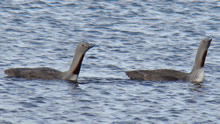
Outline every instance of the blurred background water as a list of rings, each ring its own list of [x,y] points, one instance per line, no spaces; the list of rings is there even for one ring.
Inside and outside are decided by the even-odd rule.
[[[220,123],[220,76],[220,56],[219,52],[220,46],[220,2],[213,0],[206,0],[202,1],[194,0],[150,0],[146,1],[114,0],[101,0],[103,1],[89,0],[0,0],[0,7],[0,124],[14,124],[23,123],[42,124],[89,123],[93,124],[98,123],[126,124],[155,123],[183,123],[204,124],[211,123],[215,124]],[[167,68],[190,72],[192,67],[197,48],[201,39],[210,36],[213,40],[208,53],[205,68],[206,78],[202,85],[196,85],[189,82],[163,82],[135,81],[129,80],[123,71],[141,69],[152,69]],[[64,71],[68,69],[71,63],[76,45],[83,40],[97,45],[88,51],[84,59],[79,79],[80,84],[78,85],[64,81],[57,81],[29,80],[13,78],[5,78],[4,69],[15,67],[49,67]]]

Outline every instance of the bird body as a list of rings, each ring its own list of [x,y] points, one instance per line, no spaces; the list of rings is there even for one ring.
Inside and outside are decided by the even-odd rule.
[[[127,71],[126,73],[130,78],[131,79],[136,80],[134,79],[139,80],[146,80],[150,79],[152,81],[161,81],[168,80],[175,81],[180,79],[184,79],[186,74],[186,73],[174,70],[166,69],[160,69],[156,70],[143,70],[131,71]]]
[[[46,67],[40,67],[38,68],[12,68],[5,70],[5,73],[10,77],[24,78],[29,79],[42,79],[47,80],[56,79],[60,79],[63,72],[59,71],[58,70]]]
[[[211,43],[212,39],[210,38],[204,38],[206,39],[201,40],[195,59],[194,65],[191,72],[189,73],[187,73],[175,70],[167,69],[149,70],[141,70],[127,71],[125,72],[130,79],[135,80],[141,80],[160,81],[175,81],[179,80],[193,82],[202,82],[204,79],[204,70],[205,60],[207,55],[208,49]]]
[[[46,67],[32,68],[11,68],[4,71],[9,77],[23,78],[30,79],[35,79],[52,80],[62,80],[77,81],[81,66],[82,62],[86,52],[91,48],[94,46],[90,44],[85,42],[80,42],[82,43],[79,43],[75,51],[75,54],[71,65],[68,71],[62,72],[58,70]]]

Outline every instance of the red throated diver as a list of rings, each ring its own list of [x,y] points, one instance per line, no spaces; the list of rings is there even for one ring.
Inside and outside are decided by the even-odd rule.
[[[79,43],[75,51],[75,54],[71,65],[68,71],[64,72],[62,72],[58,70],[46,67],[32,68],[11,68],[4,71],[9,77],[13,77],[31,79],[36,79],[53,80],[62,80],[77,81],[78,76],[80,71],[81,65],[85,54],[89,49],[93,47],[94,46],[90,44],[85,42],[80,42],[82,43]]]
[[[182,72],[174,70],[167,69],[149,70],[143,70],[127,71],[125,72],[130,79],[135,80],[141,80],[160,81],[175,81],[179,80],[193,82],[202,82],[204,79],[204,71],[203,66],[204,68],[205,61],[209,46],[210,46],[212,39],[210,38],[206,38],[202,40],[201,39],[200,45],[197,51],[196,57],[195,58],[195,62],[191,72],[189,73]]]

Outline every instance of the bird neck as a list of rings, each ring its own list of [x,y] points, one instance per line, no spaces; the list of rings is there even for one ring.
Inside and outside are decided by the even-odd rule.
[[[190,73],[189,74],[187,77],[187,81],[189,81],[199,83],[203,82],[204,78],[204,70],[205,69],[202,68],[194,70]]]
[[[75,54],[74,58],[73,59],[72,63],[69,69],[69,72],[73,75],[78,75],[80,72],[82,62],[85,54],[84,53],[82,54]]]
[[[200,44],[199,49],[198,47],[197,53],[196,55],[194,64],[192,70],[190,74],[190,80],[193,82],[202,82],[204,78],[204,69],[203,69],[204,67],[207,54],[208,50],[206,46],[203,45],[205,44]]]
[[[193,70],[196,70],[204,67],[207,54],[208,51],[203,49],[198,49],[195,59],[195,64],[194,62]]]
[[[63,79],[73,81],[77,81],[78,75],[79,75],[82,63],[85,53],[80,52],[76,51],[74,57],[72,61],[72,63],[68,71],[64,72],[63,73]]]

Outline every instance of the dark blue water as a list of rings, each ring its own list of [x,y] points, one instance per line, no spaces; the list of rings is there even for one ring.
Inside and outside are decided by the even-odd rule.
[[[16,124],[20,123],[37,124],[62,124],[70,123],[113,124],[180,123],[205,124],[209,123],[216,124],[220,123],[220,65],[220,56],[219,52],[220,46],[220,2],[213,0],[199,1],[189,0],[185,1],[181,0],[176,1],[170,0],[139,1],[119,0],[89,1],[74,0],[76,1],[66,0],[62,1],[58,0],[1,0],[0,5],[0,124]],[[206,80],[200,85],[196,85],[189,82],[165,82],[133,81],[128,79],[123,71],[138,69],[150,69],[169,68],[183,71],[190,72],[193,64],[195,54],[200,40],[207,36],[212,37],[213,41],[210,47],[206,61],[205,70]],[[71,63],[75,48],[77,43],[83,41],[96,44],[96,47],[88,51],[84,59],[79,79],[79,85],[63,81],[28,80],[13,78],[6,78],[3,70],[8,68],[17,67],[50,67],[64,71],[68,69]]]

